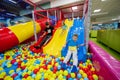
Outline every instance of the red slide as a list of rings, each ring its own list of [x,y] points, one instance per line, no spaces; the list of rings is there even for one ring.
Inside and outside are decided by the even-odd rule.
[[[33,52],[37,53],[42,52],[42,49],[37,49],[33,47],[36,46],[40,44],[43,39],[46,35],[43,36],[40,36],[40,37],[36,43],[30,46],[30,50]],[[53,33],[54,36],[54,32],[55,32],[57,28],[61,27],[62,23],[61,19],[60,21],[57,21],[59,22],[55,25]],[[49,39],[48,43],[50,41]]]

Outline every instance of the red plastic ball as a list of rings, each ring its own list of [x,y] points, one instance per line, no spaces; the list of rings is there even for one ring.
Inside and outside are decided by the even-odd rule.
[[[16,73],[12,75],[12,78],[15,78],[18,74],[17,75]]]
[[[34,74],[38,74],[37,73],[39,70],[40,69],[35,69],[33,70]]]
[[[30,75],[28,74],[26,74],[25,73],[24,78],[26,78]]]
[[[16,61],[16,59],[13,59],[11,62],[11,64],[14,64]]]

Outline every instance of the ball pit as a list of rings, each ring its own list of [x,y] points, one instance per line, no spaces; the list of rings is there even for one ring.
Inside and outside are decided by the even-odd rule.
[[[72,61],[71,59],[69,64],[67,64],[67,69],[65,70],[61,68],[61,64],[63,63],[64,57],[57,57],[57,58],[53,56],[49,55],[42,54],[38,53],[33,53],[33,52],[29,50],[29,44],[22,44],[24,45],[20,45],[8,51],[4,52],[4,54],[0,54],[0,79],[8,80],[56,80],[54,79],[61,80],[98,80],[98,76],[95,72],[95,68],[94,68],[92,63],[89,57],[85,63],[79,63],[78,68],[78,72],[74,73],[71,73],[73,59]]]

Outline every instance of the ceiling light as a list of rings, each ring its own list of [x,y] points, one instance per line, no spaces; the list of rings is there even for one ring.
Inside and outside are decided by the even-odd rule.
[[[102,13],[96,13],[92,14],[92,16],[96,16],[103,15],[107,15],[108,13],[109,12],[104,12]]]
[[[8,15],[13,16],[17,16],[15,14],[9,13],[5,13]]]
[[[94,10],[94,13],[102,11],[100,10],[102,9],[98,9]]]
[[[101,25],[103,24],[99,24],[97,25]]]
[[[103,1],[107,1],[105,0],[100,0]]]
[[[76,10],[77,8],[77,6],[73,7],[72,6],[72,10]]]
[[[115,18],[111,19],[114,20],[118,20]]]
[[[15,4],[18,2],[12,1],[14,0],[8,0],[11,2]]]

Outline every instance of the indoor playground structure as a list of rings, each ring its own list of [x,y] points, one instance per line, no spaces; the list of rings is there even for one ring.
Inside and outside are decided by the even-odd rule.
[[[0,80],[119,80],[120,78],[120,72],[119,74],[120,68],[120,62],[115,59],[112,57],[105,51],[93,42],[88,40],[89,36],[89,30],[90,22],[91,0],[84,0],[86,1],[82,4],[76,5],[74,6],[83,6],[83,13],[82,17],[75,16],[75,13],[78,13],[73,11],[68,13],[63,11],[69,8],[74,7],[72,6],[61,8],[55,8],[44,10],[35,10],[32,12],[33,20],[29,22],[19,24],[5,28],[1,28],[0,31]],[[78,61],[79,63],[77,68],[77,72],[71,72],[73,62],[72,58],[67,65],[67,69],[63,70],[61,66],[66,55],[68,50],[68,45],[65,45],[67,46],[63,48],[63,47],[69,39],[71,39],[74,34],[78,34],[78,38],[79,44],[85,44],[85,46],[83,46],[79,47],[77,51],[78,53]],[[40,49],[35,49],[37,48],[33,47],[39,45],[45,36],[42,35],[45,28],[45,23],[48,22],[54,27],[53,35],[52,38],[48,41],[46,45],[42,46],[42,48]],[[67,27],[66,31],[63,33],[62,27],[61,29],[63,21]],[[66,16],[66,14],[68,15],[70,16]],[[35,39],[30,39],[33,38]]]

